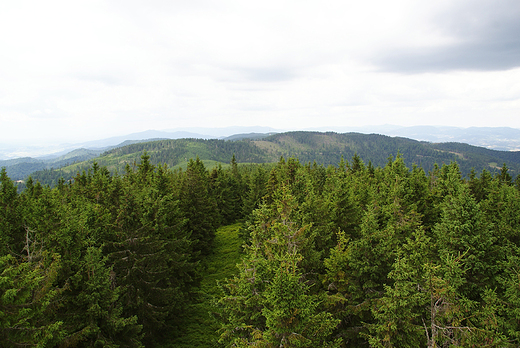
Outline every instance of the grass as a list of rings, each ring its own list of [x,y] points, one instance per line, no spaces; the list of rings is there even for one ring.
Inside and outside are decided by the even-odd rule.
[[[202,348],[219,347],[217,342],[219,337],[218,332],[220,327],[211,314],[214,310],[214,301],[221,294],[217,283],[231,277],[237,272],[236,264],[240,261],[241,253],[240,255],[241,240],[239,237],[239,231],[242,225],[239,223],[222,227],[217,230],[214,242],[214,253],[208,256],[204,265],[203,278],[201,283],[197,301],[190,308],[186,314],[186,318],[182,336],[173,341],[164,347],[177,348]]]

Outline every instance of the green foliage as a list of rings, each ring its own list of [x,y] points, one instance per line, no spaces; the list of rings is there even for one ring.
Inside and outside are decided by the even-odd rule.
[[[11,251],[11,246],[16,246],[18,252],[21,248],[21,243],[19,236],[23,231],[21,223],[19,198],[17,194],[17,190],[14,184],[7,174],[7,173],[4,167],[0,172],[0,255],[4,255]]]
[[[70,165],[77,162],[87,161],[100,155],[101,151],[97,150],[77,149],[57,158],[43,159],[38,159],[27,157],[8,160],[0,160],[0,167],[6,167],[7,174],[14,180],[21,180],[27,177],[34,172],[48,170],[52,170],[52,168],[58,168]]]
[[[242,225],[237,223],[232,225],[220,227],[216,232],[214,243],[214,249],[213,253],[203,260],[203,266],[200,287],[195,295],[195,299],[187,310],[180,326],[183,334],[178,336],[171,340],[170,344],[164,346],[179,348],[193,348],[214,347],[218,346],[220,324],[218,320],[220,314],[218,307],[214,304],[221,294],[219,284],[234,276],[236,269],[236,264],[240,259],[240,252],[241,241],[239,237],[239,231]]]
[[[501,257],[492,253],[495,239],[481,212],[478,204],[470,194],[466,186],[462,186],[451,195],[447,195],[442,205],[442,214],[441,221],[434,227],[440,257],[444,258],[450,255],[465,254],[465,264],[468,268],[466,272],[467,283],[465,287],[464,295],[474,299],[478,298],[485,284],[493,286],[492,279],[497,270],[497,262],[496,257]]]
[[[50,346],[141,346],[202,347],[206,346],[321,347],[519,346],[519,317],[520,191],[514,186],[508,162],[499,173],[483,170],[478,178],[474,170],[466,180],[463,176],[467,163],[452,161],[455,152],[468,149],[454,145],[429,145],[397,138],[383,138],[385,152],[370,142],[371,136],[296,132],[278,135],[254,142],[191,141],[137,144],[104,154],[125,168],[114,174],[101,160],[76,173],[72,181],[61,180],[53,189],[30,177],[20,195],[4,169],[0,174],[0,314],[2,343]],[[174,147],[180,157],[188,151],[205,155],[216,154],[220,146],[231,160],[229,165],[216,164],[209,172],[200,156],[182,160],[186,168],[173,170],[167,165],[156,165],[159,153],[166,156]],[[446,164],[406,167],[415,151],[422,151],[423,165],[440,154]],[[238,161],[254,147],[259,161],[279,161],[269,165],[238,165]],[[302,161],[319,152],[322,163],[334,158],[337,166],[318,165],[318,161]],[[363,153],[374,153],[368,165],[361,159]],[[491,153],[477,150],[478,158],[485,160]],[[218,227],[245,220],[246,229],[236,225]],[[352,157],[350,162],[344,160],[341,153]],[[137,160],[135,149],[143,150]]]
[[[240,273],[224,287],[225,294],[219,302],[222,306],[224,322],[221,342],[228,346],[238,346],[255,345],[267,347],[338,347],[341,340],[329,341],[328,338],[338,323],[330,314],[319,310],[319,298],[310,291],[310,287],[306,282],[301,263],[304,257],[300,252],[313,240],[308,226],[299,227],[295,221],[295,199],[288,193],[288,189],[281,188],[274,196],[273,206],[263,206],[254,213],[257,224],[251,226],[251,246],[247,248],[243,263],[239,267]]]
[[[199,252],[205,255],[209,254],[211,250],[211,244],[214,238],[215,232],[218,225],[218,214],[216,201],[210,195],[208,181],[208,174],[202,162],[198,157],[195,161],[190,159],[186,173],[183,178],[179,195],[180,208],[187,219],[187,228],[194,243],[194,251]]]
[[[53,287],[54,282],[60,267],[60,260],[59,255],[51,255],[45,252],[31,253],[28,246],[28,257],[24,259],[17,259],[10,255],[0,256],[0,338],[4,347],[30,346],[41,347],[52,346],[61,341],[64,335],[62,323],[53,316],[53,311],[57,299],[61,290]]]
[[[83,260],[80,270],[70,278],[72,287],[77,295],[70,299],[68,306],[70,315],[74,317],[68,319],[76,324],[75,332],[64,341],[66,345],[77,345],[97,347],[118,347],[122,346],[129,347],[141,347],[138,334],[141,330],[141,325],[136,325],[138,316],[124,317],[122,304],[119,300],[122,288],[115,283],[113,268],[107,268],[108,257],[103,257],[101,248],[89,247]]]
[[[101,167],[106,167],[112,172],[123,172],[126,165],[135,166],[144,150],[148,153],[152,164],[166,164],[172,168],[185,168],[190,158],[199,157],[208,168],[220,163],[228,163],[234,154],[237,163],[276,163],[280,157],[291,158],[298,158],[301,163],[317,162],[322,165],[338,165],[342,158],[353,158],[351,167],[355,172],[363,167],[372,172],[375,166],[384,166],[390,156],[395,157],[400,153],[406,163],[413,164],[423,168],[425,172],[433,171],[437,162],[440,166],[457,160],[463,174],[468,176],[472,168],[497,172],[496,163],[506,163],[507,172],[503,171],[507,181],[520,173],[520,157],[517,153],[504,151],[495,151],[459,143],[430,144],[409,139],[370,134],[347,133],[347,134],[308,132],[290,132],[273,135],[256,141],[246,139],[233,141],[190,139],[164,140],[136,143],[110,150],[95,158]],[[69,165],[54,165],[54,169],[47,169],[32,173],[34,179],[44,184],[57,185],[61,176],[67,181],[73,178],[77,172],[87,171],[94,163],[90,160]],[[367,167],[360,158],[371,159]]]
[[[60,257],[60,267],[47,285],[50,294],[60,293],[54,299],[54,311],[42,315],[41,322],[60,323],[59,336],[55,335],[55,341],[65,346],[129,346],[156,345],[165,337],[165,333],[179,324],[179,318],[188,305],[192,288],[198,281],[196,260],[199,254],[192,249],[195,242],[187,228],[185,214],[180,207],[178,186],[175,185],[175,174],[162,167],[156,167],[150,163],[149,156],[144,153],[136,171],[130,168],[124,176],[111,176],[107,169],[96,164],[86,172],[77,175],[74,182],[51,189],[29,180],[26,191],[19,196],[9,179],[4,175],[2,185],[5,192],[0,216],[5,216],[4,222],[4,256],[23,252],[29,262],[38,255],[51,254]],[[17,222],[17,226],[11,227],[11,221]],[[32,274],[27,274],[28,282]]]
[[[399,250],[391,271],[388,273],[388,277],[394,281],[393,286],[385,285],[384,294],[377,302],[376,306],[371,309],[376,323],[369,325],[370,335],[368,335],[371,346],[378,347],[415,347],[424,346],[426,342],[424,335],[425,318],[428,313],[426,309],[432,301],[426,290],[428,283],[424,277],[428,270],[427,266],[430,254],[430,240],[421,229],[417,229],[412,236]]]
[[[268,177],[266,171],[263,166],[259,166],[255,168],[255,170],[249,177],[249,181],[247,184],[247,188],[243,200],[243,215],[248,216],[256,209],[259,208],[263,198],[266,194],[266,186]]]

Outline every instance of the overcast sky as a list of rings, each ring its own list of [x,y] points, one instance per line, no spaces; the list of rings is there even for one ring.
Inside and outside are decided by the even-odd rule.
[[[0,144],[20,140],[75,141],[92,140],[151,129],[170,129],[183,127],[268,126],[281,129],[298,129],[329,126],[399,125],[496,126],[520,127],[520,0],[447,0],[283,1],[128,0],[122,1],[30,1],[0,1]]]

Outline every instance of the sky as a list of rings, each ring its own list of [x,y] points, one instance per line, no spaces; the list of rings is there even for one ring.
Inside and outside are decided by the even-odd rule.
[[[195,0],[31,1],[0,1],[0,143],[82,141],[99,139],[152,129],[161,130],[191,127],[265,126],[281,129],[300,129],[391,124],[404,126],[425,125],[508,127],[520,128],[520,0],[437,0],[293,1]]]

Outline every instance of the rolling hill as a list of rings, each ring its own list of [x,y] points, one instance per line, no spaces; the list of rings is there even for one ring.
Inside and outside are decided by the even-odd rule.
[[[343,158],[348,161],[357,153],[365,163],[371,162],[375,166],[383,166],[390,158],[400,154],[410,168],[414,163],[428,171],[433,169],[435,164],[441,165],[453,161],[457,161],[463,174],[468,174],[473,167],[478,173],[485,169],[493,172],[499,170],[505,162],[510,172],[515,177],[520,171],[520,152],[497,151],[459,143],[429,143],[403,138],[372,134],[348,133],[341,134],[332,132],[323,133],[317,132],[288,132],[271,135],[264,138],[255,135],[253,139],[243,138],[233,141],[213,139],[173,139],[136,143],[108,150],[97,157],[57,169],[39,171],[32,174],[33,179],[53,186],[61,176],[67,180],[75,176],[77,172],[88,171],[94,160],[101,166],[105,166],[112,172],[123,172],[126,165],[132,166],[138,163],[141,156],[145,150],[150,156],[150,161],[155,164],[166,164],[170,167],[183,167],[190,158],[199,157],[210,168],[217,163],[228,163],[234,154],[238,163],[269,163],[278,161],[282,157],[296,157],[302,162],[314,162],[325,165],[337,165]]]

